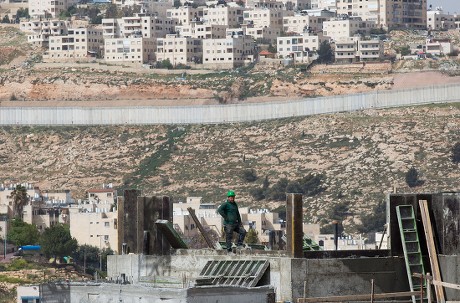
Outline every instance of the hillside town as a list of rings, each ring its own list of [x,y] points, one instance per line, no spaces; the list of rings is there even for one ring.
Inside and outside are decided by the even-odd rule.
[[[257,1],[151,1],[53,1],[45,2],[37,0],[24,1],[4,0],[0,4],[0,16],[5,22],[18,23],[21,30],[26,33],[30,44],[45,49],[43,60],[49,62],[90,62],[97,60],[110,64],[134,65],[147,67],[210,69],[230,69],[261,60],[282,59],[284,64],[297,63],[310,63],[321,55],[327,57],[329,52],[336,62],[343,63],[381,61],[389,58],[385,51],[386,33],[392,29],[425,30],[425,41],[408,51],[402,50],[398,55],[437,56],[456,54],[455,42],[447,37],[439,38],[431,35],[431,31],[451,30],[460,28],[460,16],[443,11],[441,7],[427,7],[427,1],[337,0]]]
[[[9,221],[17,219],[37,227],[40,232],[57,224],[64,224],[68,226],[71,236],[75,238],[79,245],[88,245],[97,247],[101,250],[110,250],[116,253],[121,252],[122,245],[119,224],[123,219],[118,212],[118,201],[119,197],[116,190],[111,183],[103,184],[101,188],[87,189],[85,199],[73,199],[70,190],[42,190],[30,183],[18,184],[0,185],[0,221],[0,238],[4,240],[7,236]],[[172,222],[177,233],[181,235],[186,243],[197,248],[203,248],[203,243],[192,243],[200,237],[200,233],[190,213],[190,207],[201,224],[208,232],[216,235],[216,239],[223,238],[223,219],[216,210],[223,201],[206,202],[200,197],[187,197],[186,201],[180,201],[173,203],[173,218]],[[254,207],[240,207],[243,225],[246,230],[252,230],[256,236],[251,243],[270,246],[270,234],[284,235],[286,227],[285,219],[281,218],[277,212],[272,212],[267,209],[258,209]],[[323,249],[328,250],[334,249],[333,235],[320,233],[320,224],[303,223],[303,232]],[[363,237],[355,238],[343,235],[338,249],[377,249],[373,242],[365,241]],[[18,250],[13,245],[9,245],[5,251],[9,253]],[[25,194],[22,200],[18,200],[18,193],[21,189]],[[377,240],[382,236],[378,233]],[[38,243],[27,243],[33,245]]]

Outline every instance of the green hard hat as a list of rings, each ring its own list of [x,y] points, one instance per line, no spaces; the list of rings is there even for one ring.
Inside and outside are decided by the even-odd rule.
[[[227,197],[235,197],[235,195],[234,191],[230,190],[229,190],[227,194]]]

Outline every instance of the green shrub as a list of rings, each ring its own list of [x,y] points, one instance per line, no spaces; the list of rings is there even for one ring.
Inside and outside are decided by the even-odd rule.
[[[256,171],[253,169],[246,169],[241,172],[241,179],[247,182],[253,182],[257,180],[258,178]]]

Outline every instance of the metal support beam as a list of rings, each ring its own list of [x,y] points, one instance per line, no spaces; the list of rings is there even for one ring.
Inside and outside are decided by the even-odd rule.
[[[186,209],[190,212],[189,213],[196,225],[206,242],[209,248],[216,249],[215,245],[214,244],[210,238],[207,235],[202,225],[198,219],[193,208],[190,207]]]

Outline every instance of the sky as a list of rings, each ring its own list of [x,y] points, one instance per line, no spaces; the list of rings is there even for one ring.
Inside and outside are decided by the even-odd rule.
[[[447,13],[448,12],[453,13],[455,12],[460,13],[460,0],[427,0],[428,6],[431,4],[433,5],[433,9],[436,7],[440,6],[444,9],[442,10]]]

